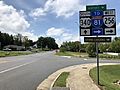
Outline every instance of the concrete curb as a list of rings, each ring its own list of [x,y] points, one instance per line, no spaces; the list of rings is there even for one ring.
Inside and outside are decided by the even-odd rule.
[[[52,85],[53,87],[54,83],[58,77],[59,77],[62,72],[69,72],[76,69],[81,66],[83,69],[87,67],[85,66],[90,64],[82,64],[80,65],[76,65],[67,67],[59,70],[52,74],[39,85],[36,90],[52,90]],[[106,65],[115,65],[119,63],[100,63],[101,65],[99,66]],[[92,65],[97,65],[95,64],[97,63],[91,63],[93,64],[89,63]],[[68,87],[70,86],[68,85],[67,85]],[[97,66],[93,66],[95,67]],[[71,88],[69,89],[71,90]]]
[[[61,75],[62,71],[54,80],[51,85],[50,88],[50,90],[52,90],[52,88],[54,84],[57,79],[60,75]]]
[[[71,66],[66,68],[61,69],[55,72],[49,76],[48,77],[48,78],[43,81],[37,88],[36,90],[50,90],[50,89],[53,85],[55,81],[59,76],[62,72],[69,72],[74,69],[76,65],[75,66]]]

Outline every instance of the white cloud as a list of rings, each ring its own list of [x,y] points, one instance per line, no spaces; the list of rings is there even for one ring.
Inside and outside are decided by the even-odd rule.
[[[117,30],[119,30],[120,28],[120,22],[117,26]]]
[[[70,18],[68,17],[73,16],[76,12],[77,14],[79,10],[80,11],[85,10],[86,5],[88,4],[91,5],[89,4],[94,4],[103,3],[103,1],[99,0],[91,0],[93,1],[89,0],[46,0],[46,1],[45,5],[41,8],[42,7],[33,10],[30,12],[30,16],[35,17],[33,18],[38,17],[45,15],[47,15],[48,12],[56,14],[56,17],[58,17],[62,16],[66,18]]]
[[[14,35],[19,33],[25,36],[27,36],[34,40],[36,40],[36,37],[38,37],[31,32],[26,30],[30,27],[30,26],[29,22],[25,19],[25,15],[23,10],[18,11],[12,6],[10,6],[3,3],[5,2],[1,1],[0,2],[0,31],[4,33],[5,33],[13,34]]]
[[[37,41],[38,40],[38,36],[31,32],[25,32],[21,33],[23,36],[26,36],[30,39],[34,41]]]
[[[119,35],[120,37],[120,23],[118,23],[116,29],[118,37]]]
[[[0,28],[2,28],[7,31],[12,31],[10,32],[17,33],[19,31],[20,32],[21,31],[25,31],[28,27],[29,29],[30,24],[26,21],[23,14],[24,12],[23,11],[17,12],[17,11],[14,7],[10,6],[7,5],[2,2],[4,1],[0,1]]]
[[[47,36],[59,36],[64,33],[64,29],[62,28],[57,29],[53,27],[49,29],[48,29],[46,33]]]
[[[29,15],[33,17],[37,17],[44,16],[46,15],[46,11],[42,8],[36,8],[38,9],[33,9],[30,13]]]
[[[81,0],[74,0],[76,1],[72,0],[47,0],[43,8],[40,7],[40,8],[35,9],[30,12],[30,16],[37,17],[41,16],[46,15],[47,12],[51,12],[56,14],[58,16],[56,17],[63,16],[67,18],[73,15],[80,10],[84,10],[85,9],[85,5],[84,5],[79,1]]]
[[[80,2],[80,0],[74,0],[76,1],[72,0],[63,0],[65,1],[61,0],[55,0],[51,2],[49,6],[52,6],[49,8],[51,8],[53,12],[57,14],[57,17],[62,16],[66,17],[67,18],[73,15],[81,9],[82,11],[84,8],[84,7]]]
[[[46,33],[46,36],[50,36],[55,38],[56,42],[59,46],[64,42],[69,41],[78,41],[79,40],[79,36],[74,34],[70,33],[68,29],[61,28],[57,28],[53,27],[49,29],[48,29]]]

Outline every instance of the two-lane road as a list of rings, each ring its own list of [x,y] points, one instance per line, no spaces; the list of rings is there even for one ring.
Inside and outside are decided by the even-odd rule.
[[[47,52],[45,53],[40,53],[31,55],[21,56],[12,57],[0,58],[0,60],[4,61],[8,61],[5,63],[1,63],[0,66],[0,90],[36,90],[36,87],[46,78],[51,74],[57,70],[61,68],[73,65],[89,63],[95,63],[96,61],[96,59],[90,59],[86,60],[78,58],[69,58],[56,56],[55,57],[54,52]],[[120,61],[114,61],[104,60],[100,62],[109,62],[120,63]]]

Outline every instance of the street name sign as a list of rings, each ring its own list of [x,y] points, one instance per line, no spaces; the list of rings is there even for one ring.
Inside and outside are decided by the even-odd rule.
[[[89,5],[87,6],[86,7],[86,11],[91,11],[100,10],[104,10],[102,11],[106,10],[106,5]]]
[[[84,37],[84,42],[111,42],[111,37]]]

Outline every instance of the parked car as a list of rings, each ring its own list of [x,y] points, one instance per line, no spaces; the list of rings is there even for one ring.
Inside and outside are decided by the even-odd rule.
[[[13,49],[8,48],[4,48],[3,51],[11,51]]]

